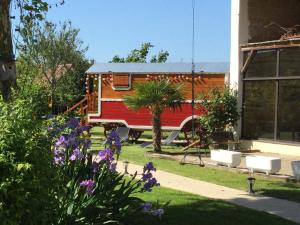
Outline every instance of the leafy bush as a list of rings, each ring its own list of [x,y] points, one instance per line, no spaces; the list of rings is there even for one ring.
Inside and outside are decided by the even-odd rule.
[[[50,151],[51,141],[47,138],[43,124],[36,112],[36,105],[32,98],[25,99],[27,100],[18,99],[11,103],[5,103],[0,100],[0,172],[0,218],[1,224],[5,225],[24,224],[28,225],[35,224],[52,224],[55,215],[56,201],[54,195],[50,195],[55,183],[55,172]]]
[[[113,160],[114,154],[120,154],[121,148],[120,139],[113,131],[107,140],[110,148],[99,151],[95,155],[88,151],[91,144],[88,131],[89,127],[80,125],[78,119],[70,119],[66,124],[64,118],[57,118],[46,121],[41,119],[36,110],[40,105],[30,98],[24,100],[20,98],[11,103],[0,102],[0,219],[2,225],[16,225],[23,224],[30,225],[51,224],[55,225],[100,224],[116,224],[127,223],[135,213],[146,211],[161,218],[164,210],[146,207],[146,203],[134,196],[135,193],[149,191],[158,184],[151,172],[155,169],[151,162],[146,165],[142,174],[135,174],[130,178],[116,172],[117,161]]]
[[[237,93],[233,90],[227,86],[224,88],[215,88],[211,90],[204,94],[200,94],[199,99],[202,101],[201,104],[206,109],[206,115],[200,118],[201,125],[205,127],[209,132],[222,131],[228,126],[234,126],[239,118],[239,113],[237,107]]]
[[[116,172],[117,161],[114,161],[114,152],[118,156],[121,150],[121,146],[120,139],[114,130],[108,138],[108,143],[110,147],[93,154],[88,150],[91,143],[88,132],[89,127],[85,126],[80,126],[78,119],[72,119],[62,126],[51,126],[52,131],[58,130],[60,135],[56,138],[53,151],[55,164],[60,176],[60,185],[56,194],[59,204],[58,210],[59,214],[57,224],[65,225],[88,224],[120,224],[125,222],[135,213],[145,210],[144,202],[133,195],[137,192],[143,192],[150,191],[153,187],[158,185],[157,181],[152,175],[151,171],[155,170],[152,163],[148,163],[144,168],[141,178],[137,180],[137,173],[130,178],[125,178],[123,174]],[[163,212],[162,209],[152,209],[151,213],[160,217]]]
[[[49,107],[49,99],[47,91],[42,87],[37,85],[30,85],[32,86],[27,86],[25,87],[21,90],[16,93],[16,97],[20,99],[30,99],[31,103],[31,107],[35,108],[32,110],[33,114],[38,118],[46,117],[51,111]]]

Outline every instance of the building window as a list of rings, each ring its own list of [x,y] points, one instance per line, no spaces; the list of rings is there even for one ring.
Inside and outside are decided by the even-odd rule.
[[[275,101],[275,82],[265,81],[246,81],[245,85],[244,117],[244,124],[243,128],[245,138],[274,138],[274,131]]]
[[[244,74],[243,83],[244,87],[243,104],[243,121],[242,134],[245,139],[271,139],[275,140],[300,142],[300,119],[299,121],[300,110],[300,48],[290,48],[288,49],[283,49],[267,51],[258,51],[249,65],[247,70]]]
[[[288,76],[300,76],[300,48],[298,49],[293,48],[291,49],[286,49],[280,50],[280,63],[279,68],[280,66],[279,72],[279,76],[287,77]]]
[[[113,88],[116,90],[129,90],[131,87],[131,75],[129,74],[114,74],[113,77]]]
[[[265,51],[257,52],[245,74],[246,79],[247,78],[254,77],[275,77],[276,75],[276,65],[277,51],[271,50],[267,50],[269,51]]]
[[[300,80],[283,80],[279,82],[279,87],[278,110],[278,126],[277,139],[279,140],[296,141],[300,142],[300,118],[299,120],[300,112]]]

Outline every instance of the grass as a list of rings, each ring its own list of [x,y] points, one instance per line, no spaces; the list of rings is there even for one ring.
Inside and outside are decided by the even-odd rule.
[[[262,225],[266,224],[279,225],[288,225],[297,224],[292,222],[270,214],[249,209],[233,205],[222,201],[212,200],[199,196],[160,187],[153,189],[154,192],[137,195],[146,201],[149,201],[154,203],[158,200],[161,204],[170,201],[170,204],[166,207],[165,214],[161,220],[152,216],[141,216],[135,217],[135,224],[152,225],[196,225],[200,224],[205,225],[241,225],[239,224],[248,225]]]
[[[250,225],[254,224],[259,225],[269,224],[276,225],[293,225],[295,223],[270,214],[249,209],[221,201],[208,199],[204,197],[160,187],[154,189],[151,193],[138,194],[136,195],[146,201],[154,203],[158,200],[161,203],[171,202],[165,209],[167,211],[161,220],[149,215],[137,215],[133,218],[135,222],[131,225],[137,225],[141,224],[146,225],[196,225],[200,224],[219,225],[219,224],[226,225]],[[133,145],[125,143],[122,148],[121,160],[129,160],[130,162],[142,165],[150,160],[154,162],[156,167],[160,169],[196,179],[209,181],[213,183],[217,183],[245,190],[246,186],[245,180],[247,176],[241,174],[207,168],[201,168],[198,166],[189,165],[181,166],[178,162],[169,160],[146,157],[143,150],[137,145]],[[99,136],[103,132],[99,129],[95,129],[93,135],[93,144],[92,149],[97,150],[103,149],[102,142],[105,138],[100,139]],[[178,152],[180,147],[176,148],[164,148],[164,150],[174,153]],[[280,182],[275,180],[270,181],[268,180],[266,184]]]
[[[192,178],[205,181],[212,183],[242,190],[247,190],[247,179],[248,175],[216,168],[202,167],[195,165],[181,165],[176,161],[164,159],[154,158],[150,156],[145,156],[145,150],[139,147],[139,145],[129,144],[125,143],[122,147],[122,152],[119,160],[127,160],[132,163],[143,165],[147,162],[152,161],[155,165],[157,169]],[[293,201],[300,202],[300,185],[292,183],[287,183],[282,180],[268,177],[255,176],[256,180],[254,188],[258,193],[268,196],[280,198]],[[93,141],[92,149],[99,149],[103,148],[98,139]],[[177,152],[179,148],[173,147],[164,147],[164,151]],[[101,130],[93,130],[97,132],[97,136],[101,134]]]

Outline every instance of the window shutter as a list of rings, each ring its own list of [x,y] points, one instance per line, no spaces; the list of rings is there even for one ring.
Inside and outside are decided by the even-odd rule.
[[[129,75],[127,74],[116,74],[114,75],[113,76],[113,86],[116,87],[129,87]]]

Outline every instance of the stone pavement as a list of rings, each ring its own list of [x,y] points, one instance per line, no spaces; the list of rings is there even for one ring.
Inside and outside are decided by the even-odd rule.
[[[218,185],[185,177],[162,171],[156,171],[154,175],[162,186],[165,187],[194,194],[202,196],[213,199],[217,199],[232,203],[241,206],[253,209],[270,213],[295,222],[300,224],[300,203],[268,197],[256,195],[249,195],[247,192],[226,187]],[[143,167],[137,165],[129,164],[128,170],[130,174],[136,173],[135,172],[142,173]],[[120,172],[124,171],[122,163],[119,163],[117,168]]]

